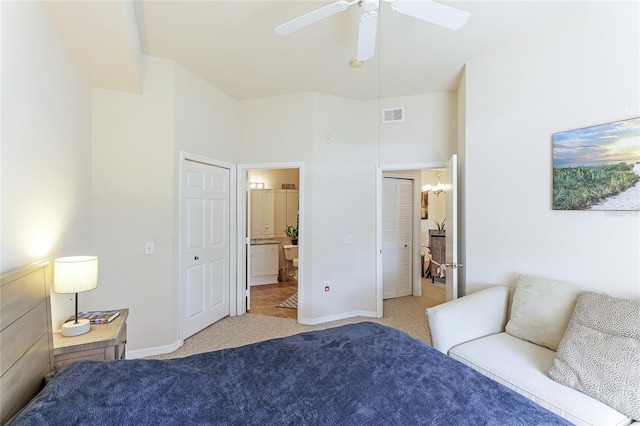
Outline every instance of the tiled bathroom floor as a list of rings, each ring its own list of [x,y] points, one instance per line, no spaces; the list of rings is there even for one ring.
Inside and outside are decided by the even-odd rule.
[[[248,312],[254,314],[271,316],[283,318],[297,319],[298,313],[297,309],[283,308],[275,307],[279,304],[295,293],[297,292],[297,281],[291,280],[289,281],[250,287],[250,308]]]

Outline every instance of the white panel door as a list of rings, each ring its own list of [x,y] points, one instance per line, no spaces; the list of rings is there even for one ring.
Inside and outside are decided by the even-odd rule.
[[[384,177],[382,188],[382,229],[383,299],[412,295],[413,257],[412,239],[413,235],[413,181],[409,179],[401,179]]]
[[[458,268],[463,267],[458,262],[457,233],[457,155],[453,155],[447,164],[445,177],[446,195],[446,209],[447,229],[445,239],[446,252],[445,259],[445,264],[447,268],[446,277],[446,300],[449,301],[458,298]]]
[[[229,200],[229,170],[222,168],[185,160],[183,170],[183,192],[181,236],[183,298],[182,320],[183,328],[182,339],[187,338],[222,318],[229,315],[230,307],[229,293],[230,287]]]

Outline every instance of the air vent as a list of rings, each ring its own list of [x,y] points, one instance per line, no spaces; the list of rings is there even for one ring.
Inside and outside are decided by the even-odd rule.
[[[401,122],[404,121],[404,110],[404,107],[385,109],[382,112],[382,119],[383,123]]]

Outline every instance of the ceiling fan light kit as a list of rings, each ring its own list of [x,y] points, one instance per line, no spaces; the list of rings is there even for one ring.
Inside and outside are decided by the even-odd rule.
[[[380,0],[356,0],[350,1],[340,0],[310,12],[276,27],[275,32],[280,35],[287,35],[343,11],[356,4],[362,8],[364,12],[360,19],[358,33],[357,59],[360,63],[374,57],[377,34],[378,9]],[[453,30],[457,30],[465,24],[470,16],[469,12],[448,6],[429,0],[381,0],[391,4],[391,9],[399,13],[406,15]],[[354,67],[353,60],[351,66]]]

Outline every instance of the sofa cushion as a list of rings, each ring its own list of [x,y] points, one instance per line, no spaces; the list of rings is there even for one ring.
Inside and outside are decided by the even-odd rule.
[[[527,397],[545,408],[578,425],[627,425],[631,423],[631,419],[608,406],[582,393],[551,380],[547,373],[555,355],[554,351],[517,338],[505,333],[499,333],[455,346],[449,351],[449,355],[500,383]]]
[[[640,419],[640,301],[616,298],[604,294],[585,292],[579,298],[565,335],[561,342],[549,372],[550,377],[560,383],[578,390],[602,402],[635,419]]]
[[[555,351],[566,329],[579,295],[584,290],[563,282],[525,275],[521,275],[517,283],[513,298],[510,317],[505,329],[506,332],[514,336],[551,349]]]

